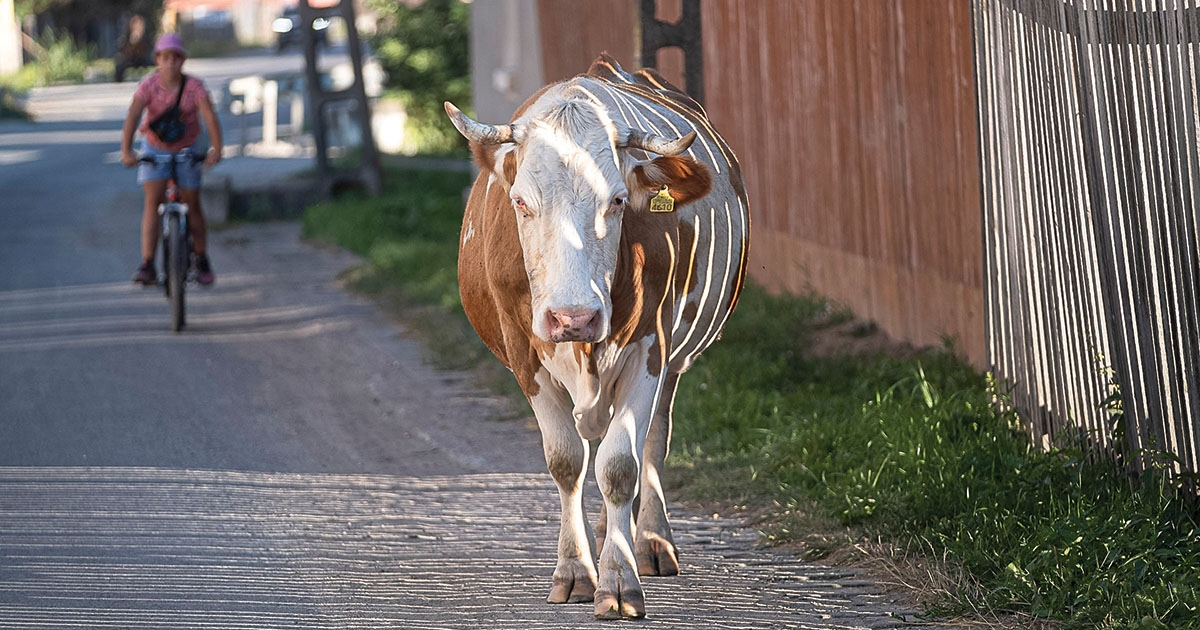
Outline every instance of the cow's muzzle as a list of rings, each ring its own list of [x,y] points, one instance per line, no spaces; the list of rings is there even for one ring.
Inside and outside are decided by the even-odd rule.
[[[589,309],[548,309],[545,314],[546,328],[549,340],[556,343],[569,342],[578,342],[593,343],[598,341],[601,333],[601,311]]]

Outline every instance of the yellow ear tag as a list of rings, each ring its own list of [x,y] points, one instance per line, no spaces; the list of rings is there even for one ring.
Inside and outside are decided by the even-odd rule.
[[[650,213],[669,213],[674,211],[674,200],[669,193],[668,186],[664,185],[658,193],[654,197],[650,199],[649,206]]]

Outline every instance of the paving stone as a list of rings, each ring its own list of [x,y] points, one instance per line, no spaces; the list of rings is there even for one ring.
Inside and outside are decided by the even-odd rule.
[[[292,474],[128,468],[0,468],[0,628],[319,628],[569,628],[595,624],[590,604],[545,604],[554,564],[558,503],[549,475],[524,473],[480,474],[419,478],[378,475]],[[648,616],[643,625],[656,628],[893,628],[914,626],[915,616],[856,571],[798,562],[783,553],[755,547],[756,535],[731,521],[677,513],[674,519],[683,573],[678,577],[644,578]]]

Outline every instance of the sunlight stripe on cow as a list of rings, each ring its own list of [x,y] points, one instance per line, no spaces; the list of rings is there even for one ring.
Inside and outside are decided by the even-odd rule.
[[[707,305],[713,279],[712,270],[715,254],[715,243],[710,230],[708,241],[708,254],[705,272],[705,281],[699,296],[698,315],[696,320],[692,324],[687,334],[679,344],[679,348],[672,352],[671,360],[674,360],[682,348],[686,348],[697,329],[697,324],[702,316],[708,314]],[[708,225],[714,225],[716,208],[711,208]],[[697,222],[697,233],[699,233],[699,222]],[[704,348],[700,344],[697,349]]]
[[[651,131],[662,134],[664,128],[652,122],[649,114],[653,114],[662,120],[672,133],[681,136],[694,130],[697,134],[697,140],[703,147],[709,159],[704,162],[718,174],[722,172],[723,150],[721,159],[714,153],[711,135],[714,131],[710,126],[702,124],[688,116],[673,101],[649,101],[644,95],[620,89],[604,86],[606,92],[613,100],[624,122],[631,127]],[[661,108],[679,116],[689,129],[682,129],[668,117],[662,113]],[[695,144],[685,153],[697,159],[701,159],[696,153]],[[630,120],[630,113],[636,117],[636,123]],[[629,114],[625,113],[628,107]]]
[[[732,268],[734,241],[734,231],[730,229],[725,231],[728,241],[725,254],[724,276],[719,284],[720,292],[714,314],[719,316],[722,309],[724,313],[718,324],[718,317],[714,316],[710,323],[708,330],[704,338],[704,346],[712,343],[721,329],[722,329],[730,311],[722,308],[726,288],[732,292],[733,287],[730,281],[730,275]],[[732,225],[733,219],[728,201],[726,201],[725,206],[726,225]]]
[[[698,216],[693,218],[693,238],[689,253],[690,258],[687,265],[687,276],[684,285],[685,291],[678,296],[675,306],[675,317],[671,331],[673,339],[676,331],[680,330],[681,326],[684,308],[686,306],[688,293],[686,289],[690,284],[692,280],[692,276],[695,265],[696,253],[699,239]],[[674,360],[676,353],[676,349],[683,344],[675,345],[670,359]]]

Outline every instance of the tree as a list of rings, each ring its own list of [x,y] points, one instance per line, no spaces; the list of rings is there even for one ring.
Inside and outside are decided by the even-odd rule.
[[[469,21],[469,6],[461,0],[428,0],[410,3],[393,0],[370,0],[379,17],[378,31],[370,40],[376,55],[387,74],[387,87],[401,99],[408,117],[406,133],[413,134],[424,152],[449,152],[464,151],[467,144],[446,117],[442,105],[443,101],[450,100],[464,107],[470,104]]]
[[[163,8],[163,0],[15,0],[15,7],[18,20],[22,21],[29,16],[35,16],[37,24],[33,32],[26,33],[33,38],[50,37],[55,40],[68,35],[76,48],[80,48],[97,43],[97,25],[106,23],[113,26],[121,26],[125,18],[135,13],[143,16],[152,24],[157,24]]]
[[[17,17],[20,20],[30,15],[37,15],[53,8],[71,3],[73,0],[15,0],[14,4]]]

